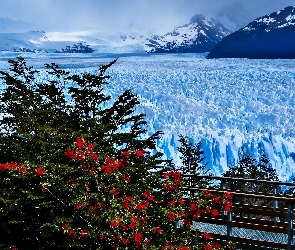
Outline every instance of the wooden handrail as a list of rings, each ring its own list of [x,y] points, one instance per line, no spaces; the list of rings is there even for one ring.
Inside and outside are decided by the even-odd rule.
[[[284,182],[276,181],[260,180],[254,179],[250,179],[231,177],[211,176],[205,175],[203,175],[185,174],[181,175],[184,177],[192,177],[198,179],[203,179],[201,178],[208,179],[212,179],[228,181],[238,181],[245,182],[262,183],[275,185],[286,186],[291,186],[295,187],[295,183]]]
[[[251,198],[267,200],[276,200],[280,201],[287,202],[295,203],[295,197],[293,197],[282,195],[260,195],[241,192],[230,191],[231,194],[234,196],[244,197],[247,198]],[[203,191],[203,192],[207,190],[212,193],[221,194],[222,194],[226,191],[228,191],[230,190],[214,189],[210,189],[195,187],[182,187],[181,189],[185,190],[194,191]]]
[[[232,240],[243,244],[251,244],[253,247],[260,246],[260,248],[267,247],[279,247],[280,249],[284,248],[290,250],[294,248],[293,239],[294,231],[293,227],[295,196],[277,194],[278,188],[280,186],[284,186],[295,187],[295,183],[250,179],[225,177],[209,176],[202,175],[184,174],[183,177],[188,179],[190,186],[186,186],[181,189],[184,191],[200,192],[208,191],[213,194],[223,194],[226,192],[230,192],[234,197],[238,197],[257,200],[264,200],[273,201],[273,206],[259,206],[255,205],[234,203],[230,211],[226,212],[226,214],[215,217],[200,217],[198,221],[206,223],[226,226],[227,231],[226,235],[219,235],[215,233],[218,238],[228,241]],[[280,243],[270,242],[249,238],[233,236],[232,231],[232,227],[262,231],[287,234],[288,243]],[[267,184],[272,185],[273,188],[272,193],[267,194],[260,192],[253,192],[249,191],[225,189],[225,182],[238,182],[262,184]],[[209,179],[221,181],[221,188],[208,188],[193,186],[194,181],[199,179]],[[285,204],[286,208],[278,208],[278,202]],[[250,219],[246,218],[245,215],[253,215]],[[280,219],[284,219],[281,222]]]

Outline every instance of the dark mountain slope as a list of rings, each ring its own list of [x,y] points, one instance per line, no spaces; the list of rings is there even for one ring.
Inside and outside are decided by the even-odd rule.
[[[220,41],[209,54],[206,58],[274,58],[295,58],[295,6],[288,6],[284,10],[272,13],[256,19],[245,27],[229,35]]]

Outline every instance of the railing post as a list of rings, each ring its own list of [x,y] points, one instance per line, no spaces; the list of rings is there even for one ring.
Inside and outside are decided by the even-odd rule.
[[[288,227],[287,231],[288,237],[288,245],[287,249],[290,250],[292,250],[293,246],[293,206],[292,202],[288,202],[288,212],[287,216],[288,222]]]
[[[231,241],[232,237],[232,207],[227,213],[227,242]]]
[[[222,179],[220,185],[221,190],[224,190],[225,188],[225,180]],[[226,214],[226,213],[224,210],[222,214],[222,219],[224,219],[224,218]]]
[[[279,185],[275,184],[273,186],[273,195],[277,195],[278,191],[278,186]],[[273,210],[276,211],[278,207],[278,200],[274,200],[273,205]],[[279,217],[274,217],[274,223],[275,227],[278,221],[279,223]]]

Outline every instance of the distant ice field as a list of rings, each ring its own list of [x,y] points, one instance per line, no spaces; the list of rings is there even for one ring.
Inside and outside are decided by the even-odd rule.
[[[137,111],[146,113],[149,134],[159,129],[164,132],[163,139],[158,142],[158,149],[164,151],[168,158],[173,158],[176,164],[180,164],[177,152],[179,134],[187,136],[196,142],[202,141],[208,168],[211,168],[214,174],[220,174],[236,163],[239,153],[248,154],[254,157],[264,154],[271,160],[272,166],[276,168],[281,180],[289,181],[295,171],[295,60],[212,59],[205,59],[205,54],[146,54],[140,55],[130,54],[22,54],[29,64],[42,70],[43,64],[53,62],[58,64],[63,68],[77,73],[86,71],[94,73],[99,65],[105,64],[116,58],[119,58],[116,64],[111,67],[107,72],[111,77],[110,84],[106,86],[105,92],[115,97],[128,88],[140,97],[141,104]],[[0,69],[8,69],[7,58],[13,59],[19,54],[4,52],[0,56]]]

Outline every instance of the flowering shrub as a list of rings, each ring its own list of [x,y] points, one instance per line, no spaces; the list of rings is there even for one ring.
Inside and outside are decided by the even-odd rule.
[[[110,247],[114,249],[119,249],[124,247],[142,249],[159,249],[159,245],[164,249],[193,249],[202,246],[206,249],[210,246],[216,249],[221,248],[217,243],[211,244],[211,235],[191,231],[192,222],[203,214],[209,214],[216,217],[223,209],[229,209],[231,196],[227,193],[221,197],[216,197],[207,192],[197,197],[184,198],[179,189],[184,183],[180,172],[174,170],[164,172],[162,178],[157,179],[156,174],[148,170],[147,164],[149,156],[142,150],[128,151],[123,151],[118,159],[107,157],[100,157],[93,145],[85,145],[83,138],[77,138],[76,147],[65,151],[65,155],[69,160],[69,167],[77,167],[75,173],[81,173],[74,178],[65,179],[57,185],[64,184],[67,190],[72,198],[67,206],[73,212],[62,221],[56,224],[65,235],[73,241],[84,238],[88,242],[94,240],[93,244],[103,248]],[[0,171],[5,172],[10,172],[12,177],[20,179],[35,172],[35,179],[38,178],[36,183],[41,191],[41,196],[50,197],[60,204],[67,202],[55,196],[54,186],[56,181],[56,176],[44,167],[38,166],[34,168],[13,162],[0,165]],[[136,168],[146,169],[144,176],[136,174]],[[182,226],[175,226],[178,221],[182,221]]]
[[[68,238],[69,243],[84,241],[90,246],[105,249],[212,249],[222,249],[218,243],[213,242],[212,236],[208,233],[203,233],[192,229],[193,222],[201,216],[217,216],[223,211],[228,211],[231,206],[231,194],[226,192],[221,196],[215,196],[207,191],[191,197],[184,197],[180,188],[185,184],[180,172],[175,170],[163,172],[161,178],[157,178],[157,172],[149,171],[148,163],[149,157],[143,150],[127,151],[122,151],[118,158],[102,157],[95,150],[95,146],[91,144],[86,145],[82,137],[78,137],[74,149],[68,148],[65,152],[65,156],[69,161],[68,168],[75,168],[75,178],[71,177],[57,180],[55,174],[45,167],[39,166],[35,168],[15,163],[0,164],[0,170],[23,176],[35,173],[35,177],[38,178],[38,188],[41,192],[41,196],[49,197],[60,205],[65,205],[68,214],[54,224],[64,236]],[[55,186],[64,185],[67,195],[72,198],[67,200],[56,196]],[[144,175],[136,173],[139,168]],[[59,212],[64,212],[65,208],[62,208]]]

